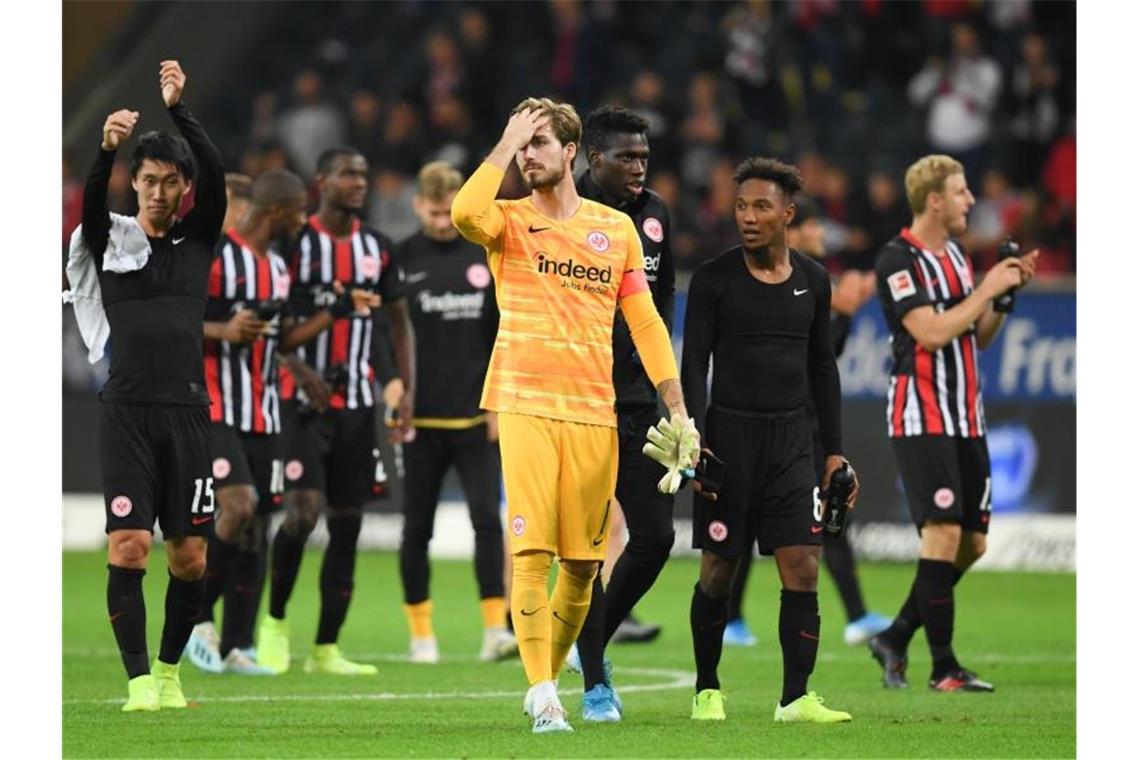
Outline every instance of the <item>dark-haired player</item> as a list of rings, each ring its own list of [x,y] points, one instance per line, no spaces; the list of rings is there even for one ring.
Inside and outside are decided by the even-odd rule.
[[[298,351],[305,363],[329,381],[332,391],[326,411],[315,410],[304,393],[286,400],[285,517],[272,545],[269,611],[259,627],[258,664],[280,673],[289,668],[289,633],[285,612],[301,563],[305,543],[324,510],[329,537],[320,574],[320,610],[315,647],[303,666],[306,672],[352,675],[377,673],[375,665],[350,662],[341,654],[337,641],[353,592],[358,538],[362,523],[362,506],[374,493],[379,455],[375,438],[373,372],[370,361],[373,323],[371,315],[341,313]],[[338,147],[325,150],[318,159],[319,210],[308,219],[290,253],[292,315],[303,321],[316,318],[343,297],[342,290],[363,289],[374,294],[369,307],[382,306],[389,319],[393,346],[405,390],[400,406],[400,434],[407,432],[413,393],[414,347],[411,324],[400,286],[401,275],[386,237],[362,225],[358,217],[364,205],[369,173],[366,158],[355,148]]]
[[[249,674],[272,674],[254,661],[252,647],[255,620],[265,576],[266,536],[270,512],[283,501],[284,471],[281,408],[279,396],[277,354],[305,343],[332,324],[335,317],[363,308],[376,297],[362,289],[351,289],[326,311],[300,323],[290,318],[287,303],[291,283],[284,259],[269,248],[287,248],[305,223],[306,188],[301,178],[290,172],[280,169],[263,172],[252,185],[248,212],[222,234],[210,274],[204,331],[206,379],[210,400],[212,467],[217,505],[215,536],[208,548],[205,601],[202,621],[196,625],[187,646],[188,657],[201,669]],[[213,606],[225,592],[224,618],[220,642],[213,627]]]
[[[220,154],[181,99],[186,77],[176,60],[161,61],[159,81],[163,101],[180,134],[149,132],[140,137],[131,158],[130,171],[140,210],[133,219],[108,213],[107,186],[117,150],[138,124],[139,112],[120,110],[106,117],[102,143],[84,190],[82,239],[93,260],[112,344],[110,375],[100,394],[100,449],[108,539],[107,603],[111,623],[129,679],[125,712],[187,707],[179,680],[179,660],[203,600],[207,537],[212,536],[215,505],[210,466],[210,423],[203,365],[202,334],[208,275],[225,208],[223,169]],[[163,532],[169,569],[161,647],[152,668],[146,641],[146,614],[142,587],[156,518]],[[196,184],[194,209],[181,220],[175,215],[192,184]],[[72,277],[73,290],[81,285]]]
[[[910,166],[905,175],[906,196],[914,216],[912,224],[884,246],[875,264],[879,299],[892,334],[893,365],[888,388],[887,420],[910,510],[921,537],[918,567],[909,595],[889,629],[869,641],[872,652],[883,668],[883,684],[889,688],[906,687],[906,649],[917,627],[925,626],[932,659],[929,687],[938,691],[994,691],[992,686],[961,665],[953,652],[954,587],[970,566],[985,552],[991,509],[991,482],[977,351],[990,345],[1005,321],[1005,314],[994,309],[993,300],[1029,281],[1035,271],[1037,251],[999,261],[976,286],[971,262],[953,238],[967,232],[966,216],[975,199],[968,189],[962,164],[946,155],[927,155]]]
[[[674,495],[660,492],[656,486],[660,476],[659,465],[642,453],[646,431],[660,419],[657,394],[631,338],[628,325],[619,313],[614,322],[613,374],[618,420],[619,451],[616,499],[628,526],[630,538],[613,567],[604,593],[600,573],[595,577],[590,610],[576,644],[584,679],[583,719],[590,721],[620,721],[620,704],[604,671],[604,648],[657,578],[675,541],[672,517]],[[624,108],[601,107],[588,115],[583,127],[583,145],[590,168],[576,181],[579,196],[603,203],[630,216],[641,242],[645,274],[655,307],[671,333],[674,298],[674,274],[669,213],[662,199],[645,185],[650,152],[647,120]],[[654,637],[659,628],[648,631]]]
[[[850,645],[861,645],[890,625],[891,620],[878,613],[866,609],[856,570],[854,554],[846,533],[834,536],[825,532],[822,557],[840,596],[848,622],[844,629],[844,642]],[[834,352],[837,357],[842,354],[854,313],[874,295],[874,277],[873,273],[848,270],[841,275],[833,290],[831,302],[831,329]],[[788,226],[787,243],[789,247],[820,261],[827,255],[823,226],[819,217],[819,211],[811,201],[802,199],[797,202],[796,215]],[[743,618],[742,607],[744,592],[752,564],[753,553],[749,550],[741,557],[731,588],[728,604],[728,622],[725,629],[725,645],[752,646],[757,643]],[[817,472],[822,476],[824,460],[817,429],[815,437],[815,460]]]
[[[681,375],[687,403],[696,411],[705,446],[724,460],[724,475],[719,494],[694,499],[693,545],[702,550],[700,576],[692,598],[691,625],[698,676],[691,718],[699,720],[723,720],[725,715],[717,672],[726,620],[726,599],[738,558],[756,542],[762,554],[774,554],[782,586],[778,629],[784,664],[783,692],[774,714],[775,721],[839,722],[851,720],[849,713],[828,709],[806,685],[815,663],[820,633],[817,592],[818,562],[823,529],[819,492],[844,463],[841,446],[839,377],[830,336],[831,283],[823,267],[786,245],[786,229],[796,213],[793,199],[803,183],[795,168],[770,159],[750,158],[736,168],[735,220],[743,242],[698,268],[690,284]],[[825,459],[822,482],[815,476],[811,407],[815,407]],[[710,405],[705,401],[710,356],[714,358]]]

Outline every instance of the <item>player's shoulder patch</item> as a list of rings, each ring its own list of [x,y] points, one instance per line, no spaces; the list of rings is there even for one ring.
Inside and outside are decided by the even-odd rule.
[[[899,301],[905,298],[917,294],[917,289],[913,277],[909,269],[901,269],[887,276],[887,281],[890,292],[894,301]]]

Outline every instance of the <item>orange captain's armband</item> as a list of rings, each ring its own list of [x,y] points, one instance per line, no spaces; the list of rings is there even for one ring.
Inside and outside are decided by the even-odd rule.
[[[632,295],[649,291],[649,286],[643,269],[635,269],[624,274],[618,296],[619,299]]]

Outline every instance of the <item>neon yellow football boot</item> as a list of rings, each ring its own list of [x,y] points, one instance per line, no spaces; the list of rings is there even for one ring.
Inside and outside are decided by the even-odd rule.
[[[264,615],[259,628],[257,646],[257,661],[260,666],[276,674],[281,674],[287,672],[290,665],[289,632],[288,623],[284,620],[278,620],[269,615]]]
[[[187,702],[183,694],[180,682],[179,670],[180,664],[170,665],[161,661],[156,658],[152,666],[152,673],[157,689],[161,709],[178,709],[187,707]]]
[[[852,716],[846,712],[830,709],[823,706],[824,700],[814,692],[809,692],[785,706],[777,704],[773,719],[777,722],[797,722],[830,723],[848,722],[852,720]]]
[[[694,695],[691,716],[692,720],[725,720],[724,702],[725,698],[722,692],[718,689],[705,689]]]
[[[121,708],[123,712],[146,711],[158,711],[160,707],[159,695],[154,677],[151,673],[133,678],[128,681],[128,700]]]
[[[304,673],[321,673],[337,675],[376,675],[378,671],[377,667],[371,664],[355,663],[344,658],[337,644],[315,645],[312,655],[306,661],[304,665]]]

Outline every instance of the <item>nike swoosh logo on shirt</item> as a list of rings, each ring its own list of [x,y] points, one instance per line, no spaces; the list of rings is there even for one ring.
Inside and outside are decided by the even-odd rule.
[[[535,233],[545,231],[550,229],[550,227],[543,227],[537,228],[532,225],[528,226],[528,232]]]
[[[804,294],[808,292],[808,289],[798,290],[800,289],[794,289],[793,292],[794,296],[798,296]]]
[[[176,246],[178,245],[185,240],[185,236],[180,238],[173,238],[172,241],[172,245]]]
[[[412,273],[405,275],[405,282],[412,284],[422,281],[428,277],[429,273],[425,271],[425,272]]]

